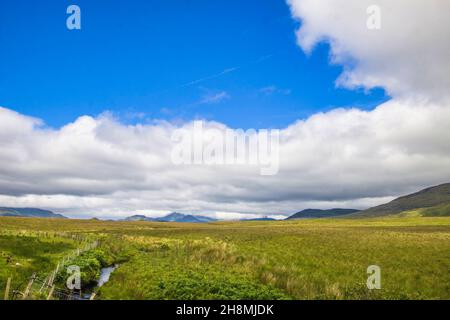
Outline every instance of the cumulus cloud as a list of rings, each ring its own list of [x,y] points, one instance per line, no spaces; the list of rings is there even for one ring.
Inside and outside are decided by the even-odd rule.
[[[317,43],[324,41],[331,45],[331,62],[345,66],[345,70],[336,83],[350,88],[361,86],[368,88],[383,87],[394,97],[414,97],[448,102],[450,98],[450,39],[448,35],[450,30],[450,20],[448,16],[450,9],[450,2],[438,0],[325,0],[288,0],[293,16],[300,21],[301,25],[297,32],[298,43],[307,52],[311,52]],[[381,30],[368,30],[366,23],[369,16],[366,11],[370,5],[377,5],[381,11]]]
[[[0,121],[6,125],[0,128],[1,151],[0,156],[0,204],[11,206],[35,206],[54,209],[75,216],[121,216],[132,213],[145,213],[156,216],[168,211],[199,213],[223,217],[225,212],[230,212],[230,217],[236,217],[236,213],[277,215],[286,214],[307,207],[328,207],[341,206],[362,208],[389,200],[393,194],[412,191],[421,187],[447,181],[450,176],[450,153],[448,130],[450,119],[450,109],[441,106],[421,105],[412,106],[406,103],[389,102],[370,112],[356,109],[340,109],[314,115],[306,120],[298,121],[280,132],[280,170],[276,176],[260,176],[259,167],[252,165],[175,165],[171,162],[172,132],[180,127],[167,123],[124,125],[107,115],[94,118],[85,116],[57,130],[44,127],[40,121],[4,108],[0,108]],[[225,130],[225,125],[207,121],[205,127]],[[183,129],[192,131],[193,123],[184,123]]]
[[[299,45],[312,55],[315,44],[322,41],[330,43],[332,63],[343,65],[344,71],[336,83],[351,88],[357,86],[368,88],[382,86],[393,98],[369,112],[355,108],[331,110],[298,121],[280,131],[279,172],[273,176],[260,176],[260,167],[253,165],[174,165],[171,160],[172,134],[177,129],[193,130],[193,123],[175,124],[163,122],[126,125],[107,114],[97,117],[83,116],[59,129],[47,128],[42,120],[23,115],[6,108],[0,108],[0,205],[5,206],[33,206],[46,208],[77,217],[116,217],[134,214],[160,216],[166,212],[198,213],[221,218],[239,218],[243,216],[289,214],[308,207],[319,208],[346,207],[364,208],[388,201],[393,197],[450,180],[450,68],[448,2],[437,0],[323,0],[288,0],[293,16],[301,22],[297,32]],[[366,29],[367,7],[377,3],[382,11],[381,31]],[[225,130],[226,125],[208,121],[204,127]]]

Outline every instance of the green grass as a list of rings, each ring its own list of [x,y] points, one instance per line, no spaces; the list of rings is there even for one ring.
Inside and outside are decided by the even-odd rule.
[[[70,220],[0,218],[0,228],[14,234],[21,232],[50,232],[55,231],[101,238],[103,258],[95,254],[99,264],[89,264],[91,278],[96,276],[100,267],[112,263],[120,263],[119,267],[112,275],[110,281],[99,290],[98,295],[100,299],[450,299],[450,217],[420,217],[409,216],[371,219],[324,219],[293,221],[223,222],[207,224],[157,223],[147,222],[113,222]],[[33,242],[25,241],[18,236],[7,235],[0,239],[0,251],[12,253],[16,258],[27,262],[27,268],[13,271],[25,278],[31,271],[43,267],[48,268],[64,251],[72,250],[74,245],[64,238],[53,243],[39,237]],[[381,269],[381,290],[370,290],[366,289],[367,269],[368,265],[378,265]],[[13,272],[10,266],[4,270],[1,261],[0,281]]]
[[[403,217],[439,217],[450,216],[450,203],[440,205],[427,208],[420,208],[418,209],[405,211],[398,214],[398,216]]]
[[[243,258],[235,255],[226,243],[215,243],[208,239],[201,241],[173,241],[169,239],[151,240],[147,242],[140,240],[131,259],[125,263],[113,274],[114,280],[101,289],[101,298],[106,299],[274,299],[289,298],[283,292],[270,285],[259,282],[245,265]],[[130,285],[130,283],[140,284],[142,285]]]
[[[75,248],[74,242],[64,238],[56,236],[44,237],[38,237],[34,235],[28,235],[24,232],[19,234],[0,234],[0,288],[4,288],[7,278],[11,277],[13,281],[13,287],[27,281],[31,274],[35,272],[39,274],[44,274],[51,271],[55,266],[58,260],[67,252]]]

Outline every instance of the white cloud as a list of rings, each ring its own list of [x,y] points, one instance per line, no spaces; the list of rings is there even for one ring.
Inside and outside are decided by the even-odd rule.
[[[0,107],[0,206],[37,206],[80,217],[95,216],[106,217],[142,214],[157,216],[169,211],[233,218],[256,214],[275,215],[292,213],[308,207],[318,208],[347,207],[364,208],[388,201],[394,196],[412,192],[427,186],[450,181],[450,87],[449,2],[436,0],[323,0],[289,0],[293,14],[301,23],[297,40],[305,51],[311,51],[318,41],[330,42],[332,62],[343,65],[345,72],[337,82],[344,86],[385,87],[394,98],[371,111],[355,109],[337,109],[300,120],[281,131],[279,173],[274,176],[259,176],[259,166],[176,166],[171,163],[172,132],[181,126],[190,131],[192,123],[177,125],[162,122],[150,124],[124,125],[107,114],[96,118],[83,116],[57,130],[45,127],[41,121]],[[366,29],[366,7],[377,3],[382,9],[382,30],[376,31]],[[226,125],[208,121],[207,126],[224,129]]]
[[[331,46],[331,58],[334,63],[344,65],[345,71],[338,80],[338,84],[349,87],[362,86],[369,88],[380,86],[386,88],[391,95],[401,98],[419,97],[439,101],[450,101],[450,36],[450,20],[448,16],[450,9],[450,1],[437,0],[288,0],[293,16],[301,21],[301,26],[297,32],[299,45],[307,52],[311,52],[316,44],[321,41],[327,41]],[[368,16],[366,10],[371,5],[378,5],[381,10],[381,30],[369,30],[366,25]]]
[[[160,216],[162,212],[173,211],[213,215],[229,211],[230,217],[237,217],[233,213],[277,215],[290,213],[308,207],[365,207],[389,200],[390,196],[412,191],[422,187],[447,181],[450,177],[450,153],[448,127],[450,120],[450,108],[433,105],[411,105],[407,103],[389,102],[370,112],[356,109],[340,109],[314,115],[310,118],[296,123],[281,131],[280,170],[277,176],[260,176],[258,166],[176,166],[171,163],[171,134],[177,127],[168,123],[124,125],[109,116],[82,117],[58,130],[45,128],[38,120],[21,115],[4,108],[0,108],[0,123],[9,123],[0,130],[1,149],[0,158],[0,203],[4,206],[34,206],[48,208],[75,216],[120,216],[137,213]],[[224,125],[208,121],[206,126],[224,129]],[[186,123],[183,128],[192,130],[192,123]]]

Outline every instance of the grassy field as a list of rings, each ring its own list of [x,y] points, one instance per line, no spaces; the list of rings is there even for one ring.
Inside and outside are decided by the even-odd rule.
[[[17,284],[26,280],[32,272],[44,273],[51,271],[62,257],[89,240],[100,239],[100,246],[75,258],[71,263],[79,265],[84,273],[83,282],[90,282],[98,276],[101,267],[118,263],[119,267],[113,273],[109,282],[99,289],[97,297],[101,299],[450,299],[450,217],[418,217],[410,216],[378,219],[331,219],[288,221],[246,222],[225,222],[202,224],[136,222],[113,222],[86,220],[15,218],[0,218],[0,292],[9,276]],[[368,265],[378,265],[381,269],[381,290],[368,290],[366,286]]]

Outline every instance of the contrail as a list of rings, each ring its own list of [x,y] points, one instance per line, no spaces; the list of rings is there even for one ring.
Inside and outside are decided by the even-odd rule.
[[[229,74],[249,65],[257,64],[262,62],[272,57],[275,54],[270,54],[268,55],[262,56],[255,60],[246,64],[243,66],[239,66],[225,69],[222,71],[218,73],[202,78],[188,82],[180,86],[180,88],[188,87],[189,86],[220,77],[226,74]]]
[[[235,71],[241,68],[239,67],[232,67],[234,68],[230,68],[226,69],[219,73],[209,76],[186,83],[180,86],[181,87],[185,87],[189,86],[206,81],[212,79],[217,78],[221,76]]]

